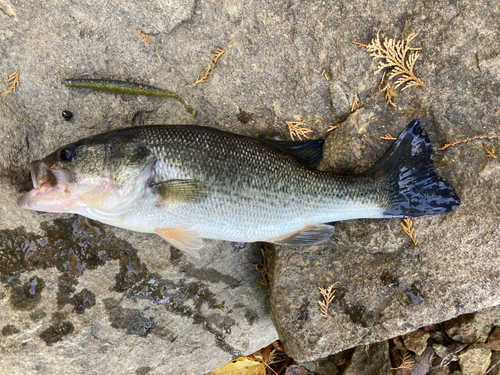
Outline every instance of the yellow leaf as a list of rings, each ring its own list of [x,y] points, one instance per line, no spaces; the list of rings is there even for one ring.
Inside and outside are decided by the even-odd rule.
[[[265,366],[262,362],[256,361],[254,357],[239,357],[239,358],[216,369],[206,375],[266,375],[266,371]]]

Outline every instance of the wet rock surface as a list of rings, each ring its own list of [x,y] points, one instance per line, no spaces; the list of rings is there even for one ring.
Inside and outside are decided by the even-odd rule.
[[[25,4],[12,1],[0,17],[0,70],[4,82],[13,71],[20,70],[20,88],[0,100],[0,250],[1,368],[12,368],[21,373],[93,370],[104,373],[203,373],[225,363],[238,354],[248,354],[276,340],[264,289],[253,289],[260,277],[251,263],[263,263],[258,244],[237,248],[231,243],[208,241],[201,260],[189,259],[154,236],[134,233],[80,220],[76,216],[25,212],[16,207],[17,196],[30,188],[28,164],[64,144],[101,132],[132,125],[196,123],[248,135],[289,139],[285,120],[305,121],[314,138],[327,138],[322,169],[353,173],[365,170],[388,148],[390,142],[379,138],[387,133],[397,135],[409,121],[419,117],[436,145],[479,134],[500,134],[498,103],[500,77],[498,48],[500,8],[493,2],[412,1],[328,3],[279,2],[153,1],[147,7],[131,1],[103,4],[97,13],[94,2]],[[267,247],[273,321],[289,355],[301,362],[313,361],[354,346],[372,343],[410,332],[420,327],[500,304],[498,271],[500,235],[497,223],[500,203],[498,159],[487,158],[479,140],[435,153],[436,170],[453,184],[463,203],[457,211],[443,216],[413,220],[419,242],[415,247],[402,231],[398,220],[363,220],[338,223],[331,241],[311,248]],[[397,91],[397,110],[387,105],[378,89],[380,75],[373,75],[376,65],[363,48],[357,49],[350,41],[369,42],[378,32],[399,39],[417,31],[413,45],[422,49],[414,70],[428,87]],[[105,77],[154,85],[180,94],[199,114],[194,118],[174,99],[139,97],[65,88],[59,83],[64,79],[95,71]],[[319,314],[319,289],[339,281],[327,320]],[[207,68],[216,48],[226,49],[205,84],[189,87]],[[63,109],[74,113],[68,122],[61,115]],[[149,35],[150,45],[137,33],[137,28]],[[360,106],[351,114],[353,99],[360,99]],[[328,137],[329,125],[341,125]],[[484,141],[490,150],[496,143]]]
[[[245,245],[238,250],[232,243],[208,243],[201,260],[188,259],[177,250],[169,248],[162,240],[146,236],[134,241],[123,231],[126,241],[117,236],[123,232],[77,216],[67,215],[52,222],[42,222],[40,233],[29,232],[22,228],[0,230],[0,256],[3,262],[0,268],[0,276],[4,282],[1,288],[4,296],[0,301],[3,313],[0,319],[4,338],[1,342],[5,354],[0,355],[1,367],[10,366],[24,373],[36,372],[35,366],[43,364],[48,369],[64,368],[68,371],[75,371],[91,365],[107,373],[121,373],[119,362],[134,370],[149,367],[167,373],[200,373],[207,372],[239,355],[256,351],[277,337],[271,322],[263,288],[254,288],[261,277],[252,264],[263,262],[258,245]],[[96,364],[93,357],[99,353],[108,351],[110,343],[114,346],[109,360]],[[204,363],[190,363],[190,357],[184,351],[205,359]],[[154,354],[162,350],[168,353],[160,357]],[[229,271],[222,266],[232,262],[232,267]],[[74,354],[73,347],[86,348]],[[77,362],[65,363],[76,356]],[[26,360],[19,361],[20,355],[26,355]],[[176,357],[176,366],[169,364]],[[131,349],[135,354],[129,355]]]

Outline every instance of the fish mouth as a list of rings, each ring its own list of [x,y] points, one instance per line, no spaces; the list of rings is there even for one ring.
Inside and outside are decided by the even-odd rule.
[[[30,171],[33,183],[34,189],[47,189],[55,187],[57,184],[57,180],[55,176],[47,165],[42,161],[36,161],[31,163],[30,167]]]
[[[70,194],[69,189],[69,175],[67,171],[63,170],[50,169],[45,162],[40,160],[31,163],[30,167],[30,171],[34,188],[20,197],[17,202],[19,207],[26,209],[49,212],[67,212],[71,205],[68,199]]]

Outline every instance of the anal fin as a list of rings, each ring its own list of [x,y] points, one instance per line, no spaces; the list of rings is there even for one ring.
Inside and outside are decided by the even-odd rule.
[[[191,256],[195,258],[200,259],[199,251],[204,245],[203,240],[197,232],[193,230],[188,229],[170,228],[156,228],[155,231],[159,236],[173,246]]]
[[[322,243],[326,241],[333,235],[334,231],[334,227],[330,225],[324,224],[317,224],[308,226],[301,230],[296,232],[286,234],[282,236],[277,237],[265,240],[265,242],[268,242],[281,245],[308,246],[316,245]]]

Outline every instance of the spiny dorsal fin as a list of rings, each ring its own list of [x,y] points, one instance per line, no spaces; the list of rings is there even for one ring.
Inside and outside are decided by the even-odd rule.
[[[156,228],[155,231],[159,236],[173,246],[191,256],[195,258],[200,259],[199,250],[203,248],[204,244],[202,239],[196,231],[190,229],[168,228]]]
[[[321,160],[323,152],[323,140],[292,141],[261,140],[266,144],[279,149],[289,154],[294,157],[299,161],[307,166],[312,167],[316,165]]]
[[[277,237],[270,239],[266,239],[265,242],[283,245],[308,246],[316,245],[322,243],[326,241],[332,236],[334,231],[334,227],[326,224],[318,224],[314,225],[310,225],[299,231],[283,235],[284,236]]]
[[[176,180],[169,180],[155,185],[154,187],[161,196],[163,201],[173,201],[181,203],[184,202],[196,202],[205,197],[207,192],[203,183],[196,180],[184,180],[178,179]]]

